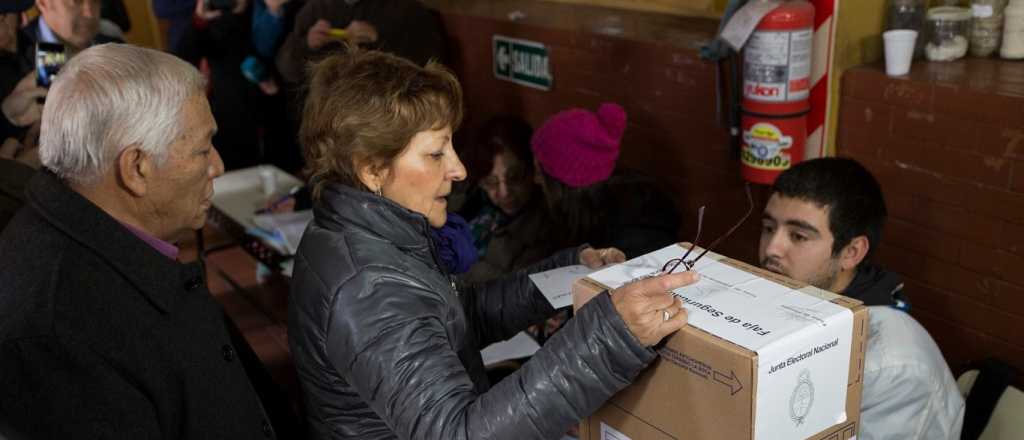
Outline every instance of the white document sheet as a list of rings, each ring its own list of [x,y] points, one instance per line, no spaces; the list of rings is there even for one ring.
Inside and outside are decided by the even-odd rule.
[[[492,344],[481,350],[481,354],[485,367],[504,361],[514,359],[518,359],[531,356],[541,347],[531,336],[524,332],[521,332],[509,340]]]
[[[285,255],[294,255],[297,249],[302,236],[306,228],[313,218],[312,209],[292,212],[256,215],[252,220],[255,225],[267,234],[259,235],[272,245],[276,244]]]
[[[529,277],[551,304],[556,309],[572,306],[571,286],[578,280],[594,272],[594,270],[582,265],[572,265],[534,274],[530,274]]]

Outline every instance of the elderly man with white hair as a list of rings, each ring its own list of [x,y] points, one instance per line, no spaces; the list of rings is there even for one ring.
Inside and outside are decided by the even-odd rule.
[[[204,224],[213,192],[213,179],[224,172],[222,161],[210,141],[217,129],[204,94],[204,81],[194,67],[170,55],[129,45],[109,44],[89,48],[69,61],[51,89],[42,116],[40,155],[44,168],[28,185],[25,204],[0,237],[0,438],[270,438],[287,435],[281,428],[289,421],[284,400],[270,398],[274,390],[263,387],[269,376],[207,289],[201,263],[179,264],[175,243]]]

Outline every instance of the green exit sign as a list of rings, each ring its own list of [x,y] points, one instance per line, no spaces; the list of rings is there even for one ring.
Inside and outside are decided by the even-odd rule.
[[[496,78],[543,90],[550,90],[552,82],[548,50],[543,44],[531,41],[493,35],[493,57],[494,73]]]

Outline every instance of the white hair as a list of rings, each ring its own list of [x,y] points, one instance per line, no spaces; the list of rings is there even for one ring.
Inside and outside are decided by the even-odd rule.
[[[183,109],[188,99],[204,92],[205,80],[193,66],[174,56],[154,50],[123,44],[105,44],[91,47],[73,57],[60,71],[46,98],[41,120],[40,158],[43,165],[65,180],[78,185],[88,185],[96,182],[108,171],[122,150],[133,144],[154,157],[159,167],[166,159],[169,145],[183,135]]]

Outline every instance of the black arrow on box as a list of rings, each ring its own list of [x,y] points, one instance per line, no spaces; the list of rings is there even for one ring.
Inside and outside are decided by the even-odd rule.
[[[731,395],[734,395],[738,392],[743,388],[741,383],[735,374],[733,370],[730,370],[730,375],[726,375],[715,370],[713,374],[715,381],[720,383],[729,387],[731,391]]]

